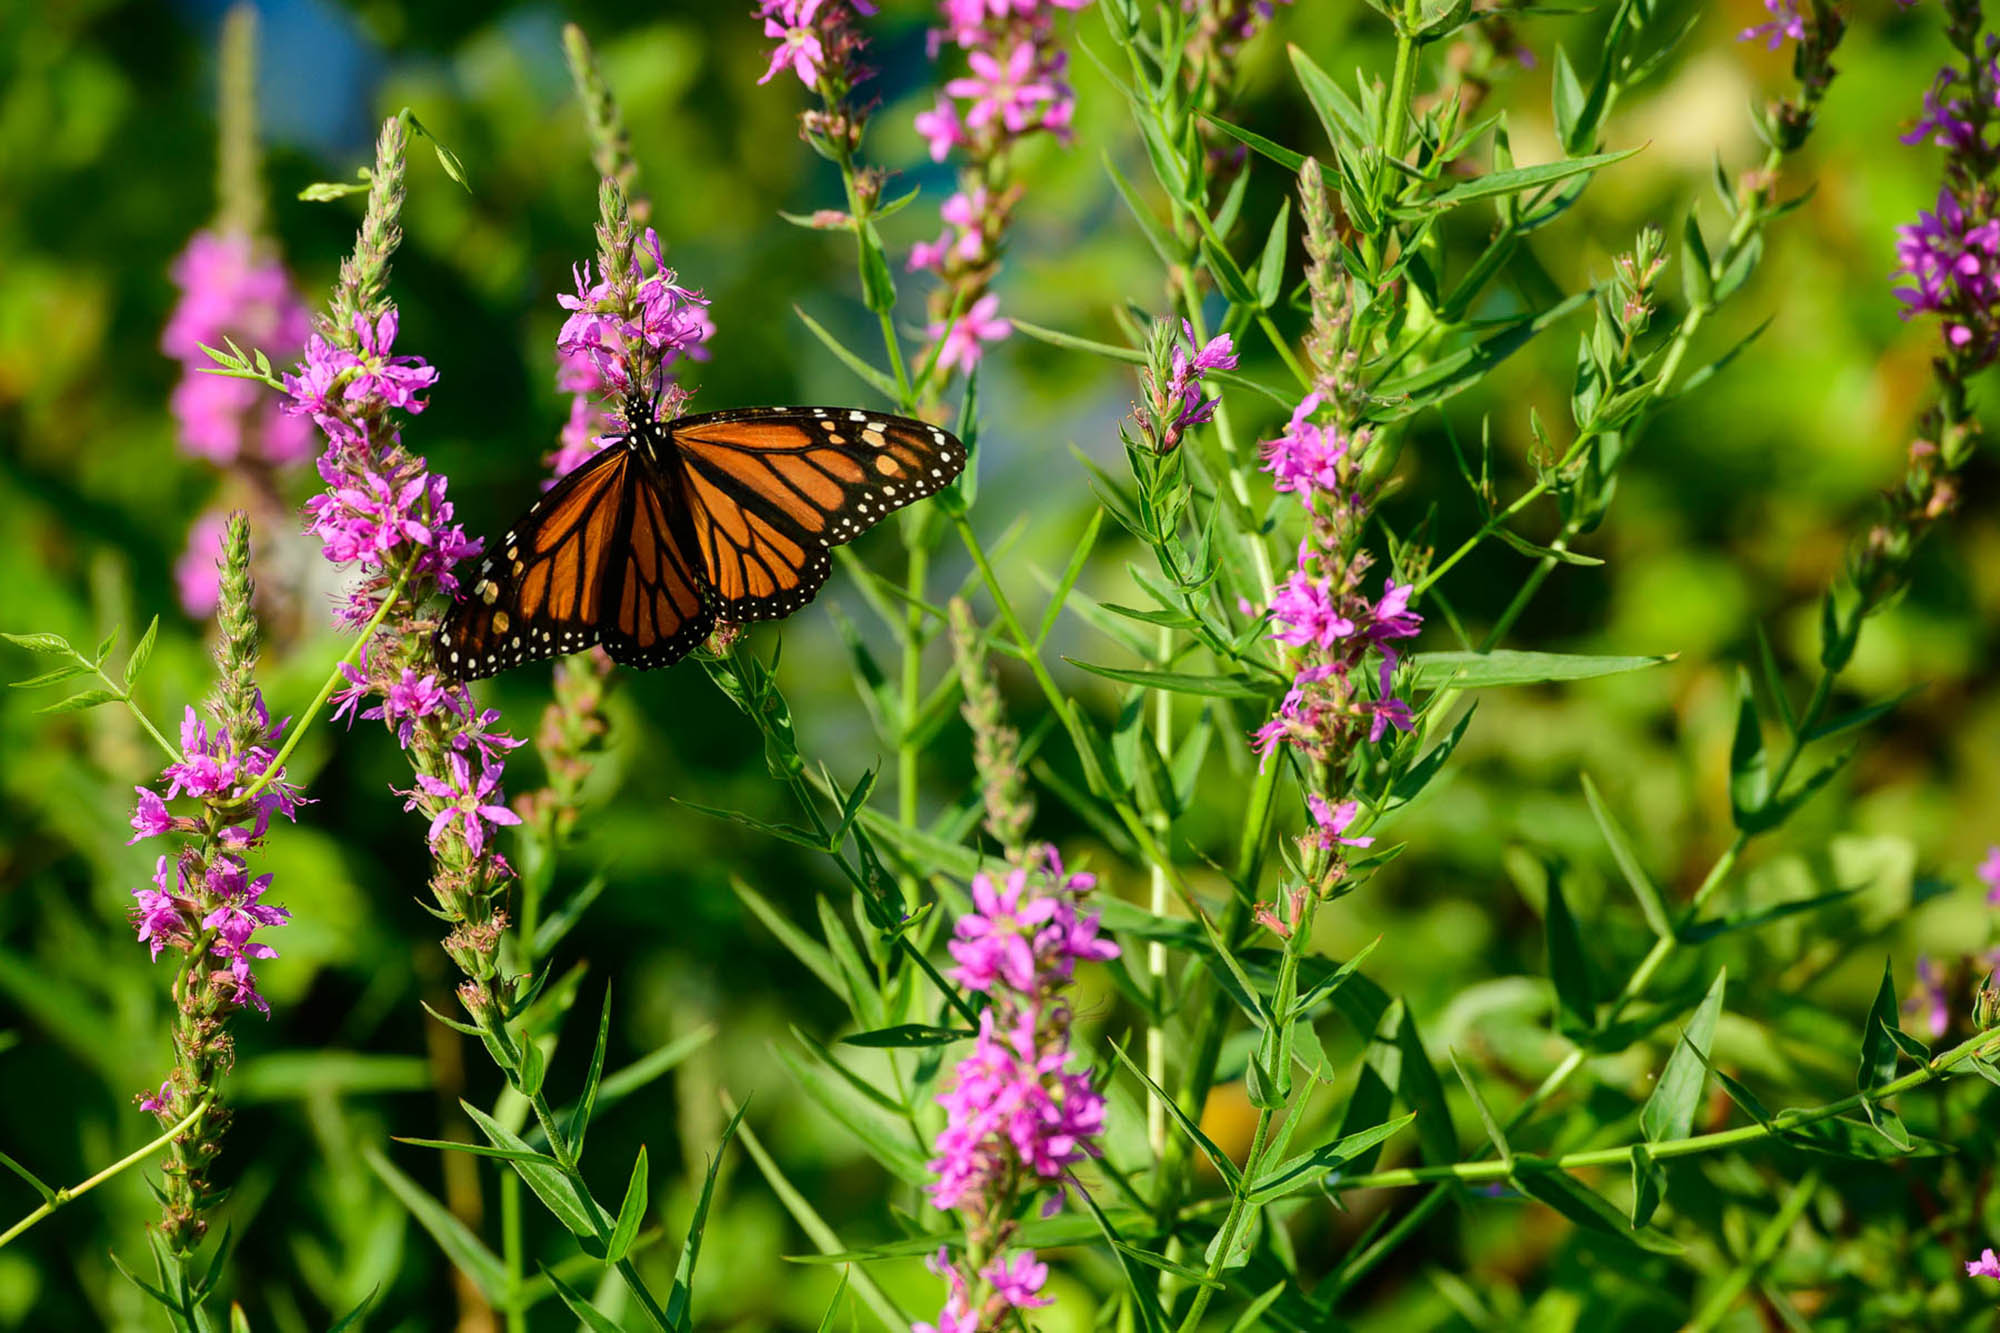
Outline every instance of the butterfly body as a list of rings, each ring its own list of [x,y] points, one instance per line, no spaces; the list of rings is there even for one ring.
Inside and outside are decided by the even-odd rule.
[[[718,621],[782,619],[809,603],[831,571],[831,548],[853,540],[885,515],[950,483],[964,467],[965,449],[953,435],[927,423],[858,409],[801,407],[740,409],[658,422],[641,411],[628,416],[625,433],[562,479],[510,528],[494,552],[484,557],[438,633],[437,656],[445,670],[467,681],[529,662],[601,645],[615,661],[645,670],[673,664],[706,639]]]

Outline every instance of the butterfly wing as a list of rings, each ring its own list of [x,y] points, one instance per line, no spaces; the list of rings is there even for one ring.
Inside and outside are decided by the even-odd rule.
[[[811,600],[831,572],[830,548],[853,540],[889,513],[937,491],[957,477],[967,459],[963,444],[948,432],[922,421],[846,408],[795,407],[730,411],[683,418],[671,424],[674,450],[685,479],[684,491],[697,553],[719,601],[718,614],[736,622],[788,616]]]
[[[515,666],[602,644],[615,660],[642,667],[667,666],[704,640],[714,625],[697,576],[666,518],[666,508],[646,465],[632,447],[612,445],[563,479],[512,526],[494,554],[484,558],[438,633],[439,662],[463,681],[481,678]]]

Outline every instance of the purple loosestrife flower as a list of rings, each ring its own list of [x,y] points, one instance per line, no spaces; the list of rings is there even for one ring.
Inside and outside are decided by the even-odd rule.
[[[1309,839],[1323,850],[1332,851],[1337,844],[1365,848],[1371,846],[1374,840],[1372,836],[1347,837],[1344,832],[1354,822],[1359,812],[1359,802],[1351,799],[1331,806],[1319,793],[1308,793],[1307,802],[1316,827]]]
[[[1900,266],[1898,276],[1909,284],[1895,289],[1906,319],[1920,312],[1944,316],[1947,340],[1958,349],[1975,341],[1975,324],[1991,318],[1991,309],[2000,293],[2000,218],[1974,222],[1949,187],[1940,193],[1936,213],[1920,211],[1918,222],[1898,227],[1897,253]]]
[[[1766,22],[1743,29],[1738,35],[1738,41],[1766,40],[1768,50],[1775,51],[1786,41],[1804,41],[1807,35],[1806,20],[1800,8],[1799,0],[1763,0],[1768,16]]]
[[[593,278],[588,262],[573,269],[574,295],[558,295],[558,301],[569,313],[557,336],[558,388],[573,395],[570,417],[561,434],[558,449],[546,460],[557,479],[595,454],[619,428],[618,417],[601,402],[605,394],[655,397],[675,387],[670,367],[682,359],[705,361],[714,331],[705,295],[680,285],[675,270],[665,263],[662,242],[650,227],[634,250],[626,285]],[[652,260],[650,271],[639,262],[641,252]],[[629,307],[619,304],[629,291]]]
[[[969,1246],[990,1261],[974,1275],[941,1250],[934,1265],[951,1283],[938,1323],[920,1328],[990,1330],[1001,1327],[1008,1310],[1037,1307],[1048,1270],[1029,1251],[1005,1257],[1020,1193],[1053,1184],[1043,1215],[1051,1215],[1062,1203],[1068,1169],[1096,1153],[1106,1103],[1085,1072],[1071,1068],[1070,1010],[1065,997],[1077,961],[1114,959],[1119,948],[1099,935],[1098,914],[1081,910],[1081,899],[1096,886],[1093,875],[1066,873],[1052,848],[1040,848],[999,882],[984,873],[972,881],[973,910],[957,922],[950,945],[956,981],[990,1000],[980,1015],[974,1049],[957,1064],[938,1100],[949,1122],[937,1137],[930,1196],[934,1207],[964,1213]]]
[[[1316,761],[1325,761],[1350,748],[1364,719],[1370,743],[1379,741],[1389,729],[1411,730],[1414,715],[1406,702],[1393,696],[1393,674],[1400,657],[1390,642],[1416,636],[1423,619],[1408,608],[1413,587],[1386,580],[1381,598],[1373,603],[1359,589],[1370,559],[1358,546],[1358,529],[1370,506],[1358,492],[1357,444],[1366,444],[1365,432],[1350,438],[1334,426],[1312,421],[1323,400],[1314,392],[1296,408],[1282,436],[1264,446],[1265,469],[1274,476],[1274,489],[1297,494],[1308,514],[1308,532],[1300,546],[1295,568],[1275,590],[1269,611],[1273,637],[1299,655],[1293,684],[1278,713],[1254,734],[1257,752],[1267,756],[1280,744],[1290,744]],[[1376,695],[1369,698],[1360,683],[1365,658],[1377,653]]]
[[[943,371],[959,366],[969,371],[982,357],[985,344],[1004,339],[1011,331],[1011,323],[997,316],[998,296],[989,293],[978,299],[956,323],[933,322],[928,326],[927,336],[941,344],[936,363]]]
[[[919,244],[912,252],[907,267],[935,271],[944,283],[932,296],[927,336],[938,349],[937,366],[944,371],[976,365],[983,344],[1005,336],[1011,327],[997,316],[998,303],[989,290],[1019,189],[1008,181],[1013,146],[1032,134],[1048,132],[1067,143],[1075,98],[1066,80],[1067,55],[1055,43],[1054,16],[1057,11],[1081,9],[1088,0],[940,0],[942,27],[931,34],[934,56],[947,38],[964,52],[967,73],[947,79],[934,106],[917,114],[916,125],[934,162],[961,154],[960,188],[940,211],[947,228],[937,241]]]
[[[872,17],[877,11],[871,0],[763,0],[754,17],[762,18],[764,35],[779,42],[771,54],[769,67],[757,83],[766,84],[782,70],[789,68],[808,89],[818,88],[827,66],[832,65],[845,73],[851,50],[861,42],[851,29],[856,13]],[[858,82],[857,74],[845,74],[846,83]]]
[[[405,810],[417,809],[426,804],[421,796],[430,796],[437,804],[427,836],[434,847],[457,820],[459,833],[474,857],[485,849],[491,826],[518,825],[522,819],[499,801],[500,763],[483,759],[478,779],[473,779],[464,753],[454,752],[447,756],[449,781],[420,771],[415,777],[422,794],[409,792]]]
[[[1987,905],[2000,907],[2000,844],[1989,847],[1985,860],[1980,865],[1977,873],[1987,890]]]
[[[2000,1258],[1991,1247],[1984,1249],[1979,1259],[1965,1262],[1966,1273],[1968,1277],[1983,1277],[2000,1279]]]

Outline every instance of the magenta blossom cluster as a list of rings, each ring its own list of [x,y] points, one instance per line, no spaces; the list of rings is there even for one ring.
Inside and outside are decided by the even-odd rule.
[[[187,454],[226,467],[241,461],[280,466],[303,462],[314,450],[310,424],[287,415],[252,381],[207,372],[214,364],[202,347],[222,349],[227,339],[244,348],[260,349],[278,361],[296,356],[305,345],[310,328],[309,315],[281,262],[259,255],[256,244],[246,234],[197,231],[169,271],[182,294],[161,336],[161,350],[181,363],[183,373],[171,396],[171,408],[179,423],[179,444]]]
[[[1988,109],[2000,107],[2000,63],[1990,59],[1984,63],[1982,87],[1969,87],[1956,69],[1941,69],[1923,98],[1921,115],[1908,132],[1901,136],[1901,143],[1913,146],[1929,140],[1936,146],[1955,153],[1965,153],[1980,148],[1980,126],[1987,117],[1978,113],[1973,100],[1984,98]],[[1988,37],[1988,53],[1992,53],[2000,43],[2000,39]]]
[[[1273,638],[1295,650],[1297,669],[1281,709],[1256,732],[1256,749],[1267,756],[1284,743],[1321,762],[1349,748],[1362,725],[1370,742],[1379,742],[1390,727],[1407,732],[1414,725],[1411,708],[1393,693],[1393,675],[1401,657],[1395,643],[1419,633],[1422,617],[1408,608],[1413,587],[1385,579],[1381,597],[1371,600],[1360,587],[1369,562],[1354,540],[1367,509],[1357,491],[1355,441],[1333,426],[1312,421],[1322,399],[1315,392],[1300,403],[1281,437],[1265,445],[1265,470],[1273,474],[1275,490],[1297,494],[1309,515],[1308,533],[1301,543],[1294,571],[1276,588],[1269,611]],[[1376,687],[1371,693],[1360,680],[1368,658],[1375,659]]]
[[[141,786],[131,824],[134,841],[168,834],[197,832],[200,820],[172,815],[166,802],[189,797],[222,808],[241,807],[242,822],[222,827],[217,839],[224,850],[206,860],[191,846],[174,858],[159,856],[152,887],[135,889],[132,919],[139,941],[148,945],[155,960],[166,947],[189,953],[207,937],[209,953],[220,961],[213,978],[233,1003],[268,1013],[269,1006],[256,987],[251,962],[277,956],[275,950],[253,936],[260,928],[283,926],[289,913],[262,900],[272,876],[249,877],[244,855],[261,845],[274,812],[293,820],[303,798],[280,770],[252,796],[249,792],[270,769],[288,719],[272,724],[260,694],[253,703],[259,731],[248,746],[233,747],[223,726],[206,724],[193,707],[186,708],[180,734],[180,757],[162,771],[166,794]]]
[[[939,209],[945,227],[937,240],[914,247],[907,268],[934,272],[946,281],[948,294],[926,333],[940,347],[939,364],[944,369],[974,366],[986,345],[1007,336],[1012,326],[998,316],[998,301],[985,288],[996,263],[1018,189],[1003,184],[1005,159],[1015,142],[1047,131],[1068,143],[1075,95],[1064,77],[1068,56],[1055,42],[1054,17],[1059,10],[1080,10],[1089,0],[940,0],[941,26],[930,34],[934,56],[948,39],[965,54],[966,73],[946,81],[932,108],[917,113],[915,124],[933,160],[941,163],[956,153],[964,160],[959,189]]]
[[[309,317],[283,265],[242,232],[197,232],[169,269],[181,295],[161,336],[161,350],[181,363],[181,376],[169,399],[183,452],[219,466],[256,475],[302,463],[313,451],[311,424],[286,413],[252,381],[211,373],[214,364],[203,347],[222,349],[229,343],[262,350],[281,361],[298,355],[309,333]],[[174,572],[181,603],[192,616],[205,617],[214,612],[220,592],[216,571],[224,524],[221,511],[209,511],[196,518]]]
[[[1197,347],[1194,330],[1186,319],[1181,325],[1186,347],[1175,347],[1166,394],[1176,413],[1170,424],[1174,434],[1211,421],[1220,397],[1205,397],[1203,379],[1212,370],[1234,370],[1239,362],[1228,334],[1219,334]]]
[[[777,40],[766,72],[757,83],[767,83],[781,71],[790,69],[809,90],[817,88],[829,67],[840,71],[844,86],[857,82],[866,74],[852,63],[863,42],[853,26],[857,15],[874,16],[877,8],[867,0],[762,0],[754,16],[762,20],[765,37]]]
[[[652,262],[648,272],[635,252],[629,277],[633,280],[631,313],[616,309],[613,286],[600,276],[594,279],[587,263],[574,270],[575,293],[557,297],[568,315],[557,337],[557,387],[572,395],[570,415],[562,431],[558,448],[547,461],[557,479],[595,454],[618,429],[618,412],[604,400],[607,394],[658,396],[672,385],[672,366],[682,359],[707,361],[707,342],[715,335],[705,295],[680,285],[675,271],[665,263],[661,241],[653,228],[646,229],[640,249]]]
[[[1980,221],[1970,217],[1951,189],[1941,191],[1936,212],[1920,211],[1918,222],[1897,228],[1898,279],[1904,284],[1895,289],[1906,319],[1920,313],[1937,314],[1944,320],[1945,336],[1954,348],[1967,348],[1993,326],[1995,305],[2000,303],[2000,220],[1990,218]]]
[[[1020,1191],[1054,1184],[1042,1215],[1051,1216],[1062,1203],[1068,1168],[1096,1153],[1106,1103],[1085,1072],[1071,1068],[1069,1007],[1065,997],[1078,961],[1114,959],[1119,947],[1099,934],[1098,914],[1081,909],[1081,902],[1095,887],[1094,875],[1066,872],[1053,848],[1042,848],[1029,866],[1012,869],[1001,881],[982,873],[972,881],[973,910],[958,919],[950,945],[953,980],[990,1001],[980,1016],[975,1047],[957,1066],[939,1100],[949,1122],[937,1138],[930,1197],[936,1208],[963,1212],[975,1246],[995,1255],[1002,1249]],[[941,1251],[935,1265],[950,1278],[951,1290],[935,1329],[958,1333],[999,1328],[1008,1310],[1046,1303],[1036,1298],[1047,1271],[1028,1250],[1008,1261],[998,1257],[974,1273],[961,1270]]]
[[[1806,21],[1798,0],[1763,0],[1767,16],[1765,22],[1743,29],[1738,35],[1738,41],[1765,41],[1769,50],[1776,51],[1787,41],[1803,41],[1806,36]]]
[[[422,458],[404,452],[386,414],[392,410],[414,415],[421,412],[438,373],[420,358],[394,353],[398,317],[392,307],[375,318],[354,317],[352,347],[314,333],[296,373],[283,377],[290,396],[286,410],[317,422],[328,444],[316,464],[327,489],[306,503],[307,529],[320,540],[326,559],[355,576],[336,619],[356,629],[374,617],[387,590],[402,576],[411,589],[456,589],[451,567],[480,549],[454,522],[445,479],[429,472]]]
[[[999,1256],[977,1272],[978,1294],[971,1280],[951,1262],[948,1250],[942,1248],[927,1260],[926,1267],[948,1281],[948,1296],[935,1324],[921,1321],[912,1325],[912,1333],[982,1333],[1009,1325],[1008,1312],[1050,1306],[1054,1299],[1041,1294],[1049,1269],[1030,1251],[1020,1251],[1011,1258]]]
[[[1987,902],[1989,906],[2000,907],[2000,845],[1989,846],[1986,857],[1978,869],[1978,877],[1987,889]]]

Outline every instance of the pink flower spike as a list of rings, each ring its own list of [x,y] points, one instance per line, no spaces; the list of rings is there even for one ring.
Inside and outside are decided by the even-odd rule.
[[[1989,906],[2000,906],[2000,845],[1989,846],[1986,858],[1978,869],[1978,876],[1987,887],[1987,901]]]

